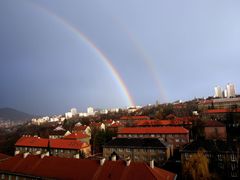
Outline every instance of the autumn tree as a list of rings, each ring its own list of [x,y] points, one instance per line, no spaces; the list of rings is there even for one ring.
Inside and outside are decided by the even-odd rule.
[[[183,179],[185,179],[190,180],[188,179],[195,180],[207,180],[211,179],[210,177],[209,168],[208,166],[209,162],[208,158],[204,155],[204,150],[202,149],[197,152],[198,153],[193,154],[190,158],[183,163]]]

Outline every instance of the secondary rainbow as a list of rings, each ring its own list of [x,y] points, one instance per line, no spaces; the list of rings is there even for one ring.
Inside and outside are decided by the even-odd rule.
[[[131,106],[135,106],[135,104],[133,98],[132,98],[128,89],[125,83],[117,70],[111,62],[111,61],[107,56],[107,55],[103,53],[103,51],[98,48],[93,41],[88,38],[85,34],[78,29],[78,28],[71,24],[63,18],[59,16],[53,12],[48,10],[47,8],[43,7],[38,4],[32,3],[32,4],[46,13],[60,23],[66,28],[77,35],[78,39],[79,38],[92,49],[93,49],[100,59],[105,65],[110,72],[113,78],[118,85],[122,92],[128,104],[126,105]]]

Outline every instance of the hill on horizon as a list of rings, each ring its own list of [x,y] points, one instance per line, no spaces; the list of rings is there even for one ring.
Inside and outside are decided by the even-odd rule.
[[[35,115],[31,115],[27,113],[19,111],[15,109],[11,108],[0,108],[0,120],[7,121],[7,120],[16,121],[22,121],[31,120],[34,116]]]

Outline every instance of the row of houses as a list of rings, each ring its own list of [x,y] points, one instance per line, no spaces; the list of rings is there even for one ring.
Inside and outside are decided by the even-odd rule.
[[[21,154],[25,154],[25,155],[29,154],[38,155],[40,154],[48,156],[55,156],[71,158],[80,158],[83,153],[85,157],[86,156],[89,156],[91,153],[91,147],[89,143],[83,142],[73,139],[47,139],[38,137],[28,136],[23,136],[16,142],[15,147],[15,155]]]

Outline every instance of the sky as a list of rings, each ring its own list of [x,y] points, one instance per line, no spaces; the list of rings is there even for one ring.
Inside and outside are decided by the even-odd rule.
[[[224,88],[228,82],[235,84],[237,92],[240,85],[240,60],[240,0],[203,0],[199,1],[185,0],[153,0],[149,1],[143,0],[123,0],[119,1],[105,0],[96,0],[92,1],[82,0],[0,0],[0,7],[0,107],[11,107],[29,113],[39,115],[64,113],[74,106],[83,113],[89,105],[96,108],[127,107],[133,105],[142,105],[167,102],[172,102],[176,100],[189,100],[195,97],[205,97],[213,95],[215,85],[219,85]]]

